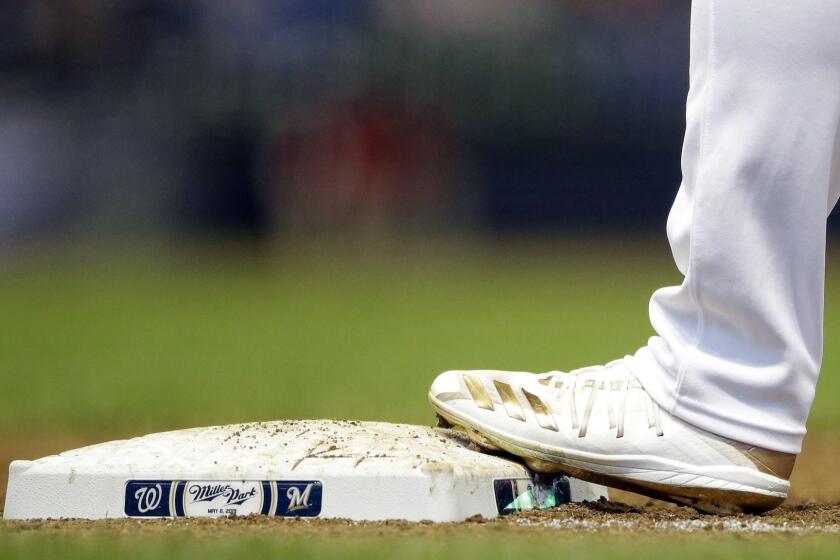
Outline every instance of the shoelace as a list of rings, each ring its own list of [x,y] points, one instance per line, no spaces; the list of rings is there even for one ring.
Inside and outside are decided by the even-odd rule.
[[[641,391],[648,422],[648,427],[655,430],[658,438],[664,435],[659,407],[643,389],[641,383],[629,374],[617,374],[614,367],[623,361],[616,360],[602,366],[594,366],[571,371],[567,373],[556,371],[543,374],[538,382],[552,390],[552,398],[558,401],[564,398],[568,399],[572,425],[572,429],[578,430],[578,438],[586,437],[591,416],[598,397],[604,393],[607,397],[607,410],[610,429],[616,429],[616,438],[623,438],[625,431],[625,412],[628,396],[631,390],[637,389]],[[578,391],[589,391],[582,417],[578,416]]]

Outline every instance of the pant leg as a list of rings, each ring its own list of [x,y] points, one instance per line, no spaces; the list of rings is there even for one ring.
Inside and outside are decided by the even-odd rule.
[[[652,323],[657,335],[628,363],[655,401],[680,419],[725,437],[783,452],[799,453],[822,359],[823,306],[826,217],[837,200],[840,180],[840,2],[821,0],[694,0],[692,11],[690,84],[687,108],[687,128],[682,162],[683,181],[667,225],[675,261],[684,278],[682,285],[656,291],[649,306]]]

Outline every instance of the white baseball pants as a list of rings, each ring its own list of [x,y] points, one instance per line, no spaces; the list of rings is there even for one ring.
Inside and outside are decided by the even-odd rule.
[[[675,263],[684,276],[682,285],[658,290],[651,299],[650,316],[657,335],[628,363],[655,401],[675,416],[701,428],[738,441],[788,453],[799,453],[822,359],[826,219],[840,192],[840,0],[694,0],[692,10],[690,84],[687,106],[687,127],[682,160],[683,180],[667,225]]]

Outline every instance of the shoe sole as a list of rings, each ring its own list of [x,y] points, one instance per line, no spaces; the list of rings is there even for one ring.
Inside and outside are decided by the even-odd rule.
[[[592,457],[577,456],[573,450],[544,447],[536,449],[526,446],[512,438],[483,426],[472,425],[468,419],[462,417],[429,394],[429,402],[438,414],[451,425],[464,430],[472,442],[488,451],[504,451],[523,459],[532,471],[540,473],[559,473],[592,483],[599,484],[694,508],[701,512],[714,514],[761,513],[774,509],[784,502],[785,495],[773,495],[750,491],[724,489],[693,485],[674,485],[620,476],[606,471],[615,467],[606,460],[602,463],[593,462]],[[702,475],[710,482],[719,485],[733,485],[730,481]],[[668,477],[678,476],[683,473],[650,469],[646,469],[646,473],[658,472]],[[774,479],[777,484],[786,484],[783,479]]]

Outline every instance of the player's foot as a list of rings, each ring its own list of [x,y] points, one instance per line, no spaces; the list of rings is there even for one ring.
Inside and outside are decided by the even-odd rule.
[[[502,450],[521,457],[535,472],[562,472],[583,480],[602,484],[693,507],[701,511],[713,513],[762,512],[780,505],[786,498],[795,456],[732,441],[687,424],[658,407],[620,359],[610,364],[567,373],[555,372],[540,374],[493,371],[451,371],[441,374],[432,385],[429,395],[431,405],[444,420],[467,431],[473,441],[488,450]]]

